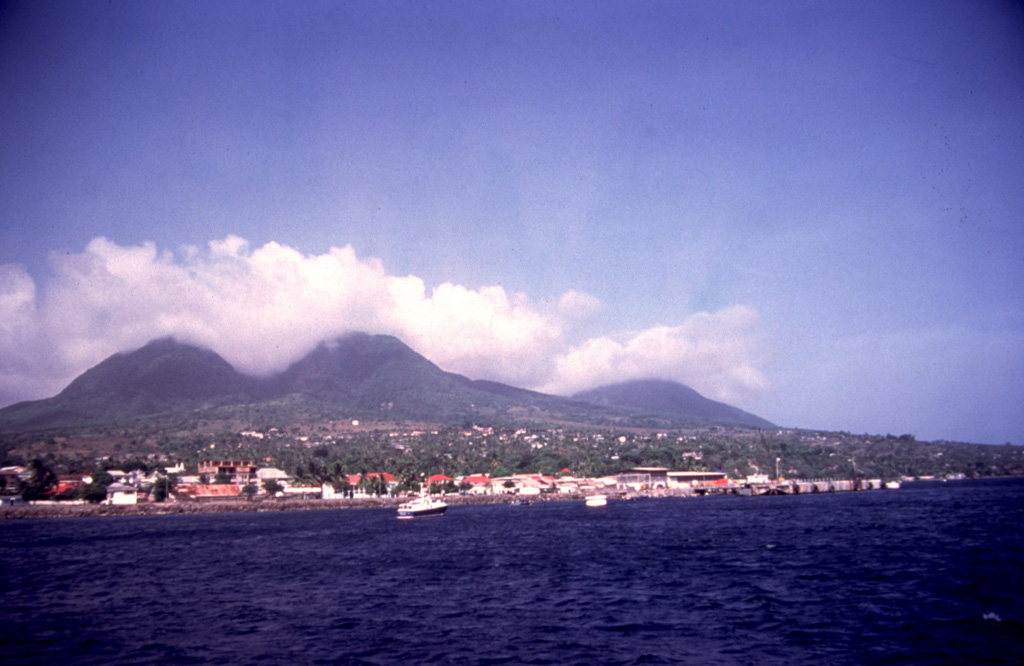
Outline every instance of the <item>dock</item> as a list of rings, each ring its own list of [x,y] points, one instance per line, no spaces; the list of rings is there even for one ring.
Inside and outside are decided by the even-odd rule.
[[[736,482],[724,484],[696,486],[689,489],[693,495],[728,494],[747,496],[790,495],[881,490],[885,489],[885,484],[879,479],[817,479],[815,480],[786,480],[763,482]]]

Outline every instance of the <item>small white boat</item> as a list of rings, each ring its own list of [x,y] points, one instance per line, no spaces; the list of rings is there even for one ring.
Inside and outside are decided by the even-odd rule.
[[[442,516],[449,506],[441,499],[430,497],[422,497],[400,504],[398,508],[398,518],[402,519],[406,519],[418,517]]]
[[[597,495],[593,495],[586,497],[585,502],[586,506],[591,507],[599,507],[607,505],[607,495],[601,494]]]
[[[889,481],[884,484],[885,489],[898,489],[901,487],[901,483],[898,481]]]

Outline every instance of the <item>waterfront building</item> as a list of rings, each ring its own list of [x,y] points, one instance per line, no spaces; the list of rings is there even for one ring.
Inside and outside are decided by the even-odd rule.
[[[250,460],[208,460],[199,462],[198,471],[199,476],[205,474],[211,477],[223,475],[228,477],[235,483],[242,485],[258,480],[257,473],[257,467],[254,461]]]

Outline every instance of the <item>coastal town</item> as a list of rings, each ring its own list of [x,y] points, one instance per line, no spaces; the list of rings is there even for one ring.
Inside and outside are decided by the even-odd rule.
[[[277,509],[287,509],[293,501],[296,507],[310,508],[310,501],[320,501],[323,507],[388,505],[423,494],[461,498],[463,503],[520,503],[532,501],[583,499],[591,505],[591,498],[631,500],[640,497],[689,497],[716,494],[756,495],[791,494],[899,488],[899,482],[885,484],[879,479],[774,480],[765,475],[754,475],[745,479],[730,479],[722,472],[671,471],[660,467],[636,467],[612,476],[596,478],[578,477],[567,468],[552,477],[542,474],[517,474],[500,478],[481,473],[454,478],[438,473],[424,479],[423,490],[399,491],[401,483],[393,474],[382,472],[345,476],[341,481],[309,486],[277,468],[259,467],[251,460],[205,460],[198,465],[199,474],[184,474],[185,470],[175,466],[164,472],[105,470],[113,481],[106,487],[106,498],[94,503],[109,506],[135,506],[149,504],[188,504],[196,512],[244,500],[252,510],[260,510],[263,501],[275,504]],[[41,507],[87,505],[89,501],[77,497],[95,481],[88,475],[61,475],[47,498],[30,500],[29,505]],[[7,467],[0,470],[8,485],[13,477],[26,484],[32,471],[22,467]],[[26,501],[17,496],[4,495],[3,506],[24,506]],[[174,484],[168,484],[169,475],[181,472]],[[211,475],[223,482],[206,483]]]
[[[0,506],[5,507],[129,506],[204,511],[227,505],[255,510],[287,509],[291,507],[392,505],[416,496],[442,496],[456,503],[567,500],[603,495],[613,499],[672,496],[801,494],[891,488],[912,478],[964,478],[972,468],[952,457],[960,449],[918,442],[909,437],[854,436],[844,433],[780,430],[765,434],[760,430],[719,428],[688,432],[595,431],[579,432],[556,428],[507,428],[473,425],[443,429],[388,430],[351,421],[345,427],[286,431],[273,427],[178,440],[167,437],[134,440],[136,450],[126,450],[120,440],[110,439],[108,453],[88,459],[75,451],[75,441],[48,439],[49,454],[0,467]],[[993,458],[986,475],[1020,467],[1018,447],[987,447],[981,452]],[[885,448],[886,457],[872,455],[872,447]]]

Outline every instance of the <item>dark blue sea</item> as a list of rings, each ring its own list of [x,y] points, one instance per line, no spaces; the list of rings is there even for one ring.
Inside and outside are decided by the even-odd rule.
[[[720,497],[612,502],[605,508],[586,508],[582,502],[536,503],[529,506],[453,506],[443,518],[399,521],[391,509],[10,521],[0,524],[0,664],[462,664],[1019,664],[1024,649],[1024,480],[905,485],[897,491],[750,498]]]

